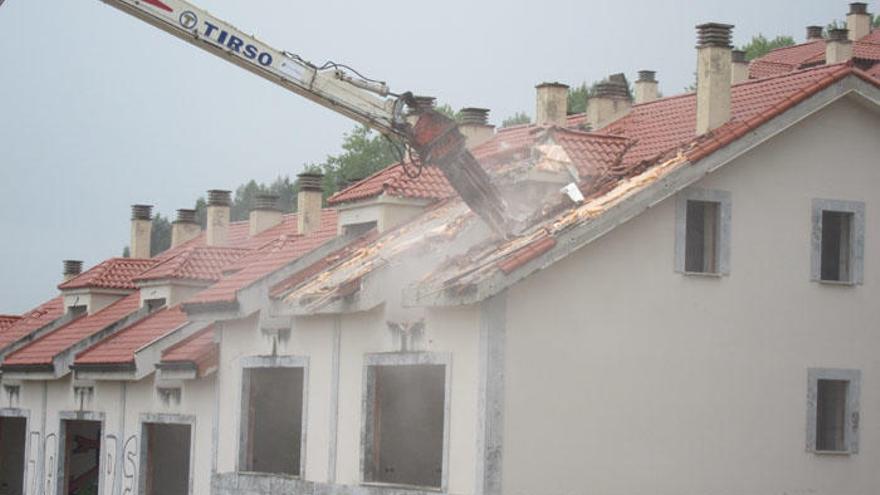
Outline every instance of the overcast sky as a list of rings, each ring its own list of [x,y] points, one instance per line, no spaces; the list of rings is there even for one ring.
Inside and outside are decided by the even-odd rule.
[[[86,267],[120,253],[129,240],[129,204],[154,204],[159,212],[172,217],[177,208],[189,207],[208,188],[233,188],[246,180],[270,181],[280,175],[295,175],[305,163],[316,162],[337,151],[343,134],[354,126],[350,121],[172,37],[95,0],[7,0],[0,8],[0,302],[0,313],[21,313],[56,294],[64,259],[84,259]],[[545,80],[576,84],[624,71],[632,81],[638,69],[656,70],[663,94],[677,94],[692,80],[695,61],[695,24],[706,21],[735,23],[735,44],[743,44],[754,34],[789,34],[802,41],[805,26],[845,18],[846,1],[700,0],[675,5],[654,0],[607,1],[561,0],[451,0],[435,1],[399,0],[294,2],[278,0],[199,0],[199,5],[270,44],[319,64],[329,59],[350,65],[372,78],[386,80],[394,91],[433,95],[456,108],[471,106],[491,107],[493,124],[520,110],[534,116],[534,85]]]

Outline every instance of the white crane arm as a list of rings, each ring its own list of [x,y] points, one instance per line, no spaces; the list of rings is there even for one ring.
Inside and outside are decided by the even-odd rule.
[[[101,0],[106,3],[196,46],[210,52],[285,88],[387,135],[405,137],[404,100],[390,93],[385,83],[367,79],[333,64],[319,68],[293,54],[276,49],[185,0]]]

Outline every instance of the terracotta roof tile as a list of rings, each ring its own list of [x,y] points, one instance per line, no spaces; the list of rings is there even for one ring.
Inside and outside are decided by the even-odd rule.
[[[199,376],[204,376],[217,366],[219,355],[218,345],[214,340],[215,330],[213,324],[165,350],[162,355],[162,364],[185,363],[195,365]]]
[[[20,319],[8,326],[2,331],[0,331],[0,351],[4,348],[64,315],[63,297],[59,296],[50,300],[22,315]]]
[[[164,336],[182,326],[187,322],[187,318],[178,305],[174,307],[162,309],[103,340],[78,355],[75,360],[75,365],[86,364],[112,364],[133,363],[136,351],[158,338]]]
[[[171,279],[210,282],[221,279],[223,269],[247,253],[248,249],[223,247],[190,247],[143,272],[135,278],[135,282],[140,282]]]
[[[45,335],[6,357],[2,366],[38,365],[51,364],[55,356],[59,355],[76,344],[117,321],[137,311],[140,305],[140,297],[138,293],[134,293],[115,302],[95,313],[75,320]]]
[[[777,75],[812,66],[825,63],[825,51],[826,45],[824,40],[815,40],[776,49],[761,57],[752,61],[749,68],[750,78],[762,78]],[[857,59],[880,62],[880,30],[876,29],[853,44],[853,57]]]
[[[9,327],[11,326],[21,319],[21,317],[16,315],[0,315],[0,334]]]
[[[449,197],[455,194],[445,177],[440,170],[432,166],[425,166],[418,177],[412,178],[407,175],[407,171],[401,163],[395,163],[352,185],[332,195],[328,200],[328,204],[333,205],[378,196],[384,193],[390,196],[399,197],[434,200]],[[408,163],[406,167],[413,167]],[[413,168],[408,169],[414,172]]]
[[[59,285],[58,288],[62,290],[85,288],[119,289],[124,290],[136,290],[133,280],[136,276],[158,263],[158,259],[111,258],[93,267],[76,277]]]
[[[269,242],[259,249],[242,257],[228,269],[237,271],[228,275],[184,303],[185,308],[206,304],[231,303],[235,302],[237,292],[247,287],[269,274],[316,248],[337,235],[337,211],[332,209],[323,209],[320,228],[309,236],[295,235],[283,235]]]

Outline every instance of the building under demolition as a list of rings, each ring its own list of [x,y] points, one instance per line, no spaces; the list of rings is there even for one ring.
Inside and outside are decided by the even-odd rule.
[[[22,315],[0,317],[0,495],[353,493],[364,495],[448,493],[473,495],[598,493],[615,494],[870,494],[880,488],[880,337],[871,325],[880,319],[880,247],[875,219],[880,217],[880,30],[871,31],[865,4],[852,4],[847,29],[779,50],[749,64],[730,47],[732,25],[698,25],[697,92],[660,98],[654,72],[640,71],[631,101],[625,78],[616,74],[599,86],[585,114],[567,114],[565,84],[538,84],[535,124],[493,130],[483,109],[465,109],[460,126],[472,153],[500,191],[517,229],[501,237],[455,194],[443,174],[430,165],[415,179],[399,163],[344,189],[322,206],[319,176],[302,174],[296,214],[281,214],[273,197],[262,197],[246,222],[230,222],[230,192],[210,190],[207,227],[202,232],[192,210],[179,210],[170,250],[150,258],[151,207],[137,204],[131,211],[131,258],[112,258],[84,271],[81,262],[66,261],[59,295]]]

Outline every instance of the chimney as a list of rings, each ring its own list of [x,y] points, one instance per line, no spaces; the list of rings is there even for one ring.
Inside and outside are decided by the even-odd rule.
[[[623,73],[610,75],[608,80],[597,83],[595,87],[595,94],[587,101],[587,120],[592,130],[598,130],[628,113],[632,105],[630,97],[628,83]]]
[[[422,111],[434,108],[436,100],[436,97],[424,96],[414,96],[415,103],[415,107],[409,109],[406,118],[408,123],[412,126],[414,126],[418,118],[418,114]]]
[[[79,260],[63,260],[63,277],[64,283],[76,277],[82,273],[82,268],[83,262]]]
[[[254,207],[250,213],[249,220],[249,232],[250,236],[254,236],[264,231],[281,223],[283,219],[283,213],[278,207],[278,196],[269,194],[256,195]]]
[[[537,94],[536,125],[541,126],[552,125],[561,126],[565,126],[567,122],[567,112],[568,92],[569,86],[556,82],[545,82],[536,86]]]
[[[466,148],[471,149],[490,139],[494,136],[495,127],[488,123],[489,109],[468,107],[460,109],[459,116],[459,130],[466,140]]]
[[[849,32],[849,41],[856,41],[870,34],[871,30],[871,15],[867,11],[867,3],[855,2],[849,4],[850,10],[847,16],[847,28]]]
[[[297,215],[298,233],[302,235],[309,235],[320,227],[323,196],[323,191],[322,184],[323,174],[317,173],[302,173],[298,175],[299,183],[299,188],[297,196]]]
[[[655,100],[659,98],[658,83],[656,80],[656,72],[648,70],[640,70],[638,73],[638,78],[634,86],[634,92],[635,104],[647,103]]]
[[[209,246],[225,246],[228,241],[228,233],[230,221],[231,192],[226,190],[208,190],[206,244]]]
[[[741,50],[732,50],[731,55],[732,60],[731,73],[731,84],[737,84],[749,80],[749,64],[746,58],[746,52]]]
[[[151,215],[152,209],[152,205],[132,205],[130,252],[130,258],[151,258],[151,243],[152,221]]]
[[[733,25],[714,23],[707,23],[696,26],[698,32],[697,93],[696,135],[701,135],[718,127],[730,120],[731,116],[731,89],[732,67],[731,40]]]
[[[853,46],[852,41],[848,38],[848,29],[836,29],[828,30],[828,38],[826,41],[826,57],[825,55],[826,64],[836,64],[851,61],[853,54]]]
[[[821,26],[812,25],[806,27],[806,37],[807,41],[822,40],[823,38],[823,32],[824,28]]]
[[[192,209],[177,209],[177,219],[172,224],[172,234],[171,247],[174,248],[196,237],[201,233],[201,229],[196,219],[196,210]]]

